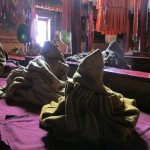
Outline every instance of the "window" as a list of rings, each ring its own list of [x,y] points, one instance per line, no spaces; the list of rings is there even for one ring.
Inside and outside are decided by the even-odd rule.
[[[48,19],[43,19],[39,18],[37,22],[37,28],[38,34],[36,38],[36,43],[39,43],[41,47],[42,46],[43,46],[45,41],[48,40],[50,41],[51,40],[50,35],[51,35],[51,31],[50,28],[51,30],[50,24],[51,26],[50,21],[52,20]]]

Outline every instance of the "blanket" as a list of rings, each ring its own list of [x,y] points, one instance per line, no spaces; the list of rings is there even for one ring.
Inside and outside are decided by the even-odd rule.
[[[139,115],[139,111],[136,107],[136,103],[134,99],[125,98],[122,94],[113,91],[104,85],[102,80],[103,74],[103,69],[104,65],[101,52],[97,50],[85,58],[80,64],[78,68],[73,77],[73,81],[68,81],[66,85],[65,92],[65,96],[59,98],[58,102],[52,102],[44,106],[43,107],[40,115],[41,127],[47,130],[51,130],[56,138],[68,142],[82,142],[93,143],[100,146],[109,145],[127,145],[132,141],[134,129],[138,119]]]
[[[7,84],[6,88],[3,89],[3,95],[2,93],[0,97],[10,99],[16,101],[21,101],[30,102],[35,104],[42,105],[49,103],[51,100],[56,101],[57,101],[59,97],[64,95],[65,81],[66,83],[67,77],[67,73],[69,69],[68,65],[56,59],[47,60],[47,61],[41,56],[39,56],[32,61],[31,60],[27,67],[22,66],[12,71],[7,78]]]

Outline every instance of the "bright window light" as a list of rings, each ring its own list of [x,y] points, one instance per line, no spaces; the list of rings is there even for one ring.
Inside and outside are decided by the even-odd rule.
[[[50,40],[50,19],[48,20],[38,20],[37,24],[38,34],[36,38],[36,42],[40,44],[41,48],[43,46],[45,41],[48,40]]]

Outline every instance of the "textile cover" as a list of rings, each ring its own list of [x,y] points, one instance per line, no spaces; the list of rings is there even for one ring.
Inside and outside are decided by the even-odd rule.
[[[46,50],[47,46],[44,50],[43,48],[42,54],[31,61],[30,62],[26,67],[22,66],[12,71],[7,78],[7,85],[6,87],[1,89],[0,96],[2,98],[6,98],[14,101],[29,102],[34,104],[43,105],[48,103],[52,100],[57,102],[58,98],[64,95],[64,91],[66,80],[68,79],[67,75],[69,68],[70,67],[66,64],[61,56],[60,52],[56,49],[52,49],[52,47],[48,47]]]
[[[105,146],[104,149],[103,149],[96,146],[87,142],[87,143],[83,144],[79,143],[67,143],[56,139],[50,131],[43,130],[39,125],[39,116],[41,108],[41,107],[29,103],[19,102],[13,102],[9,103],[4,99],[0,99],[0,149],[8,150],[12,149],[13,150],[28,150],[26,149],[35,150],[67,150],[65,149],[72,150],[99,150],[99,149],[103,150],[107,150]],[[135,137],[133,141],[129,146],[128,148],[124,147],[122,147],[118,150],[150,150],[150,115],[145,113],[141,112],[136,126],[135,129]],[[113,150],[112,145],[109,145],[109,146],[108,150]],[[114,150],[117,150],[117,148],[114,148]],[[108,143],[105,144],[108,145]]]
[[[107,144],[112,146],[114,145],[129,145],[133,138],[133,132],[135,128],[139,115],[139,111],[136,107],[135,100],[126,98],[122,95],[113,91],[104,85],[102,81],[103,71],[104,64],[100,50],[97,50],[85,58],[80,64],[76,72],[73,77],[73,81],[68,81],[66,85],[65,96],[59,98],[58,103],[53,101],[49,104],[43,106],[40,117],[41,121],[41,126],[47,130],[51,130],[56,138],[66,142],[75,142],[85,143],[83,142],[93,143],[97,145],[103,146]]]
[[[95,144],[92,144],[88,142],[83,143],[79,142],[77,143],[73,143],[63,142],[55,138],[50,130],[47,131],[42,129],[40,126],[40,120],[39,122],[41,109],[42,106],[26,102],[14,101],[8,101],[5,99],[0,99],[0,150],[28,150],[26,149],[34,150],[71,150],[92,150],[90,149],[97,150],[134,150],[150,150],[150,115],[143,112],[140,112],[139,118],[133,132],[134,137],[132,142],[127,146],[129,147],[123,146],[117,149],[114,144],[110,144],[106,142],[102,148],[101,148]],[[105,114],[100,118],[99,116],[99,122],[103,123],[103,127],[107,125],[104,121],[107,116],[107,123],[109,122],[112,116],[108,115],[107,114],[105,107],[104,106]],[[75,112],[77,115],[76,120],[80,113],[82,119],[83,115],[88,112],[92,115],[92,105],[90,110],[87,107],[87,111],[83,107],[84,112],[86,112],[82,115],[79,110]],[[6,78],[0,78],[0,88],[6,84]],[[86,119],[81,121],[81,125],[82,125]],[[65,115],[64,107],[61,108]],[[87,103],[82,103],[86,106],[89,104]],[[72,124],[72,129],[76,125]],[[116,112],[116,118],[118,118],[119,114],[118,116]],[[80,135],[84,132],[82,132],[77,135]],[[50,125],[48,125],[49,130],[50,129]],[[27,96],[26,99],[30,99]],[[81,102],[75,104],[81,104]],[[47,114],[49,116],[49,110]],[[117,131],[116,134],[120,134]],[[60,112],[57,111],[59,115]],[[93,101],[90,103],[93,104]],[[72,83],[69,85],[73,85]],[[66,107],[67,105],[65,101]],[[44,107],[48,110],[48,108]],[[56,106],[55,108],[58,110]],[[59,110],[61,110],[60,108],[59,106]],[[125,117],[128,118],[128,116]],[[86,127],[89,128],[89,126]],[[130,111],[129,114],[130,116]]]

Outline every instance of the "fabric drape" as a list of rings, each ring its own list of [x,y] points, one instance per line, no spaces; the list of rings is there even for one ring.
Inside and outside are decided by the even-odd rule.
[[[85,58],[80,64],[76,72],[73,77],[73,81],[68,81],[66,85],[65,92],[65,97],[59,98],[58,103],[54,102],[43,106],[40,117],[41,119],[41,126],[47,129],[52,130],[55,137],[64,141],[69,142],[79,143],[85,142],[92,143],[100,145],[107,144],[111,146],[116,145],[124,144],[128,144],[132,137],[133,132],[139,116],[139,111],[136,107],[135,100],[123,97],[124,96],[113,91],[104,85],[102,80],[104,63],[102,57],[100,50],[98,50],[93,53]]]
[[[98,11],[96,25],[96,30],[104,34],[114,35],[117,34],[125,33],[126,31],[126,25],[128,17],[129,0],[98,0],[97,7]]]
[[[26,67],[22,66],[18,68],[11,71],[7,78],[7,84],[6,88],[4,88],[0,89],[0,94],[1,92],[0,98],[8,98],[10,101],[29,102],[33,104],[42,105],[46,104],[52,100],[57,101],[59,97],[63,96],[65,91],[64,91],[66,80],[68,79],[67,74],[69,70],[69,66],[65,63],[63,58],[61,54],[58,49],[53,46],[56,46],[51,43],[49,46],[49,42],[46,42],[43,47],[41,51],[41,55],[32,60]]]

